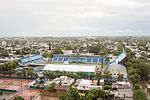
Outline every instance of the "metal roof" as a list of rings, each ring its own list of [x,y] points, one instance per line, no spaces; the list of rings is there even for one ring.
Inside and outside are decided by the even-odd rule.
[[[53,64],[49,64],[45,66],[43,70],[44,71],[61,71],[74,72],[95,72],[95,70],[96,66],[92,66],[78,65],[67,65]]]

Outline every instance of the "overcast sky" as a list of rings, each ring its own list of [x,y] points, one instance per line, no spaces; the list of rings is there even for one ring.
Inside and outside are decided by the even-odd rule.
[[[140,35],[150,35],[150,0],[0,0],[0,37],[7,36],[113,36],[120,35],[124,36],[129,35],[135,36]]]

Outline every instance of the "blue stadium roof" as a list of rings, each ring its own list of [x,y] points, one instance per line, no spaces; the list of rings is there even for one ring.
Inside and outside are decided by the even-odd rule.
[[[115,58],[112,62],[109,62],[109,64],[115,63],[116,64],[117,64],[123,60],[125,58],[126,58],[127,55],[126,52],[123,52]]]
[[[54,55],[54,57],[52,59],[53,62],[63,62],[67,61],[77,63],[79,62],[84,63],[102,63],[103,58],[100,56],[86,56],[72,55]]]
[[[20,58],[21,65],[24,66],[29,65],[31,63],[39,63],[44,62],[44,60],[42,56],[41,55],[37,55],[33,54],[34,55],[29,55],[22,58]]]

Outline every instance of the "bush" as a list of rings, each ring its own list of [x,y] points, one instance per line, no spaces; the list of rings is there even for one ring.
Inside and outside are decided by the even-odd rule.
[[[16,96],[15,98],[14,96],[14,100],[26,100],[24,98],[20,96]]]
[[[134,83],[134,90],[136,90],[140,89],[140,84],[136,83],[135,85]]]
[[[138,100],[147,100],[146,94],[142,91],[142,90],[139,89],[135,90],[135,99]]]
[[[50,91],[57,85],[54,83],[52,83],[48,85],[47,90]]]
[[[111,88],[111,86],[109,85],[104,85],[103,89],[106,90],[110,90]]]

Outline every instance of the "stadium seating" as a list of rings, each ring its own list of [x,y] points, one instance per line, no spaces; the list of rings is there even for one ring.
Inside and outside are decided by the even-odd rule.
[[[44,60],[42,56],[41,55],[37,55],[33,54],[34,55],[29,55],[24,57],[20,59],[20,64],[23,66],[25,66],[31,63],[40,63],[44,62]]]
[[[54,57],[52,59],[53,62],[63,62],[67,61],[72,62],[76,62],[89,63],[102,63],[102,57],[100,56],[85,56],[87,57],[83,56],[84,57],[80,56],[74,56],[60,55],[54,55]]]

